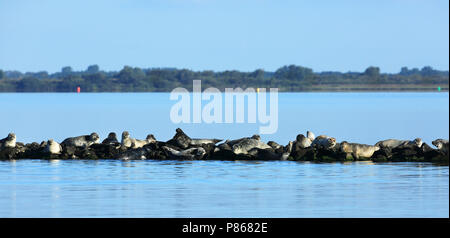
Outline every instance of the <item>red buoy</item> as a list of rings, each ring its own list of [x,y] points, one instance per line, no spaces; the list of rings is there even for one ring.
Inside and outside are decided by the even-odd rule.
[[[77,93],[80,93],[81,89],[78,85],[77,89]]]

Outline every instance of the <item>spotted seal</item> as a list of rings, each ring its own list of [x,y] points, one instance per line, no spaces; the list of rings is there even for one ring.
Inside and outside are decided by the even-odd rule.
[[[3,148],[7,148],[7,147],[11,148],[16,147],[16,135],[13,133],[9,133],[7,137],[3,139],[0,140],[0,149]]]
[[[335,138],[324,135],[321,135],[317,137],[312,141],[311,146],[318,147],[322,147],[327,149],[334,148],[332,147],[336,146],[336,140]]]
[[[61,145],[68,146],[87,147],[91,146],[93,144],[98,144],[100,141],[100,139],[97,133],[94,132],[89,135],[84,135],[76,137],[71,137],[64,140],[61,144]]]
[[[110,133],[109,133],[107,138],[102,141],[102,144],[118,144],[119,142],[117,138],[116,133],[112,132]]]
[[[54,154],[61,154],[62,150],[62,146],[58,143],[53,140],[54,139],[49,139],[46,144],[44,150],[44,152]]]
[[[205,149],[201,147],[195,148],[191,148],[183,150],[176,150],[167,146],[163,146],[162,148],[170,154],[172,158],[176,159],[189,160],[193,160],[202,159],[206,153],[206,151]]]
[[[271,147],[265,143],[260,141],[260,139],[259,135],[255,135],[251,138],[246,138],[241,140],[237,143],[232,146],[232,151],[236,154],[247,154],[249,150],[253,149],[254,148],[265,149],[269,149],[273,148]]]
[[[349,143],[346,141],[344,141],[340,143],[340,150],[345,153],[350,154],[356,159],[358,159],[362,157],[365,158],[370,158],[374,153],[374,152],[379,150],[380,148],[379,146],[375,146],[363,144],[353,143]]]
[[[445,153],[448,153],[449,147],[449,140],[441,139],[437,139],[433,141],[432,140],[432,144],[437,147],[437,149]]]
[[[140,148],[144,146],[145,145],[156,142],[156,140],[153,134],[148,134],[145,140],[140,140],[132,138],[131,141],[131,147],[134,148]]]

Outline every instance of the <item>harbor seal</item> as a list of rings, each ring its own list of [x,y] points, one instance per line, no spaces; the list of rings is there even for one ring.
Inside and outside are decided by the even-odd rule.
[[[358,159],[362,157],[365,158],[370,158],[374,153],[374,152],[379,150],[380,148],[379,146],[375,146],[363,144],[353,143],[349,143],[346,141],[344,141],[340,143],[340,150],[345,153],[350,154],[356,159]]]
[[[307,138],[311,140],[311,142],[314,141],[315,137],[316,138],[313,132],[309,131],[307,131]]]
[[[401,146],[414,146],[421,147],[423,143],[422,139],[421,138],[417,138],[411,141],[405,140],[389,139],[377,142],[374,146],[378,146],[382,148],[395,148]]]
[[[256,158],[258,160],[287,160],[289,157],[293,147],[293,142],[289,141],[288,145],[284,148],[282,153],[276,153],[269,149],[251,148],[253,149],[249,150],[247,154],[252,156]]]
[[[144,147],[141,148],[133,149],[126,151],[122,153],[118,156],[118,159],[123,160],[143,160],[147,159],[147,154],[149,153],[149,149],[148,149]]]
[[[307,148],[311,146],[312,142],[312,140],[308,137],[306,137],[302,134],[298,134],[300,135],[297,135],[295,143],[296,145],[297,146],[301,148]]]
[[[449,151],[449,140],[441,139],[437,139],[433,141],[432,140],[432,144],[437,147],[437,149],[445,153],[448,153]]]
[[[311,146],[318,147],[322,147],[328,149],[330,149],[336,146],[336,140],[335,138],[324,135],[319,135],[321,136],[316,137],[312,143],[311,142]]]
[[[271,149],[272,147],[263,142],[260,141],[260,139],[259,135],[255,135],[251,138],[248,138],[240,140],[240,141],[232,146],[232,151],[236,154],[247,154],[249,150],[254,149],[252,148],[267,149]]]
[[[200,146],[204,144],[216,144],[221,141],[223,140],[221,139],[191,139],[190,143],[189,144],[189,145],[194,146]]]
[[[122,134],[121,145],[128,148],[132,146],[132,138],[130,138],[130,135],[128,131],[124,131]]]
[[[116,133],[112,132],[110,133],[109,133],[107,138],[102,141],[102,144],[118,144],[119,142],[117,138]]]
[[[420,148],[420,146],[421,148],[423,144],[423,140],[421,138],[417,138],[413,140],[409,142],[408,141],[408,145],[416,146]]]
[[[174,136],[171,140],[167,141],[167,143],[183,149],[184,149],[188,148],[190,144],[192,139],[188,136],[179,128],[176,129],[176,133]]]
[[[226,144],[231,147],[236,144],[244,140],[251,139],[260,140],[260,136],[256,134],[251,137],[246,137],[238,139],[232,140],[227,140],[223,143],[218,146],[220,146],[224,144]]]
[[[16,147],[16,135],[13,133],[9,133],[7,137],[3,139],[0,140],[0,149],[5,148],[11,148]]]
[[[277,143],[273,141],[269,141],[267,144],[275,150],[281,149],[283,147]]]
[[[184,160],[195,160],[202,159],[205,154],[206,154],[206,150],[205,149],[201,147],[195,148],[191,148],[179,151],[174,149],[167,146],[163,146],[162,148],[168,152],[171,156],[172,158]]]
[[[134,148],[140,148],[148,144],[156,142],[156,140],[153,134],[148,134],[145,140],[140,140],[132,138],[131,139],[131,147]]]
[[[87,147],[88,147],[93,144],[98,144],[100,141],[100,139],[97,133],[94,132],[89,135],[84,135],[76,137],[71,137],[64,140],[61,144],[61,145],[68,146]]]
[[[52,154],[61,154],[62,150],[62,146],[58,143],[53,140],[54,139],[49,139],[44,149],[44,152]]]

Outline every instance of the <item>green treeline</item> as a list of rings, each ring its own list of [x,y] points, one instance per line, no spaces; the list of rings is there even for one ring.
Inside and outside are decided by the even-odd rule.
[[[63,67],[61,72],[50,74],[45,71],[22,73],[18,71],[0,71],[0,92],[74,92],[78,86],[85,92],[169,92],[178,86],[191,90],[193,80],[202,80],[202,88],[215,87],[221,90],[225,88],[279,88],[279,91],[306,91],[365,90],[409,90],[430,90],[438,87],[448,91],[449,79],[449,72],[436,70],[428,66],[419,69],[415,68],[411,69],[404,67],[396,74],[381,73],[378,67],[369,67],[363,72],[314,72],[309,68],[294,65],[284,66],[273,72],[269,72],[259,69],[252,72],[228,71],[217,72],[211,71],[194,71],[185,69],[165,68],[159,68],[143,69],[135,67],[125,66],[121,71],[103,71],[96,65],[91,65],[84,71],[73,71],[71,67]]]

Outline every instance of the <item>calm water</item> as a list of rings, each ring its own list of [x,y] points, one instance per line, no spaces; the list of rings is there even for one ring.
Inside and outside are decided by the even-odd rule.
[[[331,163],[323,164],[288,162],[170,161],[135,161],[125,162],[108,160],[90,161],[83,160],[71,161],[22,160],[18,161],[0,161],[0,217],[449,217],[449,167],[423,163]],[[238,138],[258,133],[259,123],[229,124],[173,124],[169,118],[170,108],[176,101],[170,101],[168,93],[140,93],[118,94],[110,93],[88,94],[59,93],[51,94],[0,94],[0,138],[12,131],[16,133],[19,141],[27,143],[52,138],[60,142],[66,137],[97,132],[103,139],[111,130],[119,134],[127,129],[133,137],[142,138],[151,133],[164,142],[172,137],[177,127],[181,127],[188,135],[195,137]],[[279,121],[277,134],[261,136],[264,141],[272,140],[285,144],[307,130],[336,137],[338,141],[348,141],[373,144],[380,140],[389,138],[410,139],[421,136],[429,145],[434,138],[449,138],[449,93],[279,93]]]
[[[343,164],[339,163],[316,164],[285,161],[273,162],[176,161],[137,161],[125,162],[104,160],[98,161],[59,161],[24,160],[11,162],[0,162],[0,217],[7,217],[449,217],[449,166],[440,167],[424,163],[409,163],[375,164],[364,162]]]
[[[95,130],[103,140],[111,130],[120,135],[122,131],[128,130],[132,137],[144,139],[148,133],[154,134],[158,140],[166,141],[174,135],[176,127],[180,127],[192,138],[210,137],[221,138],[239,138],[259,133],[260,123],[206,124],[173,124],[170,119],[170,109],[177,102],[169,100],[169,93],[21,93],[2,94],[0,96],[0,137],[5,137],[11,131],[15,132],[19,141],[28,142],[46,140],[50,138],[61,141],[70,136],[89,134]],[[429,144],[436,138],[449,138],[449,93],[279,93],[278,116],[279,120],[277,133],[270,135],[260,135],[264,141],[273,140],[284,145],[301,133],[305,134],[307,130],[313,131],[316,135],[325,134],[335,137],[338,141],[348,141],[372,144],[387,138],[410,139],[420,137]],[[203,105],[209,103],[204,100]]]

